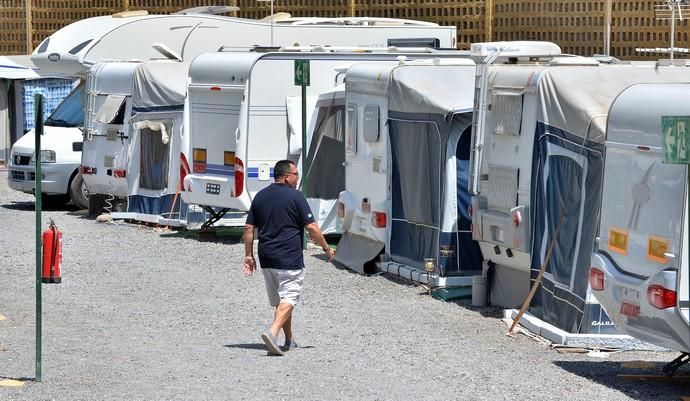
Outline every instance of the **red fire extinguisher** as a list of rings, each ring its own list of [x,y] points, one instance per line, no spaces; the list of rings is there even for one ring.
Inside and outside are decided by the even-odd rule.
[[[50,224],[48,229],[42,233],[42,249],[43,253],[42,264],[42,283],[61,283],[61,273],[60,269],[62,261],[62,232],[60,232],[52,219],[50,219]]]

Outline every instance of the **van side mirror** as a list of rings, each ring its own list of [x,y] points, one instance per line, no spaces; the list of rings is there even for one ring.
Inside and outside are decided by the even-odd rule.
[[[83,149],[83,142],[73,142],[72,145],[72,150],[75,152],[81,152]]]

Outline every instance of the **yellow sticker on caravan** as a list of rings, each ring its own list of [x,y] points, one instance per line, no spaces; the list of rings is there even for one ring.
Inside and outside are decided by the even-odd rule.
[[[612,227],[609,231],[608,248],[612,251],[625,255],[627,255],[628,249],[628,231],[623,229]]]
[[[647,256],[650,260],[664,264],[668,262],[665,254],[669,249],[669,240],[665,238],[657,236],[650,235],[648,242]]]

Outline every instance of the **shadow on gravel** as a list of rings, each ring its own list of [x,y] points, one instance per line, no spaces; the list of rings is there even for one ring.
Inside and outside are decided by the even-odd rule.
[[[0,380],[5,380],[5,379],[18,381],[25,382],[34,382],[36,381],[35,378],[31,377],[15,377],[7,376],[0,374]]]
[[[230,348],[247,349],[266,350],[266,346],[264,344],[254,343],[243,343],[239,344],[227,344],[223,347]]]
[[[252,349],[266,351],[266,346],[261,343],[243,343],[239,344],[227,344],[223,346],[227,348],[248,349]],[[300,344],[295,350],[315,348],[315,346],[304,346]]]
[[[202,242],[209,242],[231,244],[241,243],[243,240],[242,236],[244,232],[238,231],[237,227],[232,229],[207,231],[189,230],[182,230],[174,232],[161,234],[161,238],[180,238],[194,240]]]
[[[623,362],[555,361],[554,364],[567,371],[604,386],[620,391],[630,398],[643,401],[676,400],[690,395],[690,369],[684,368],[679,370],[674,376],[670,377],[663,374],[662,369],[665,364],[664,362],[629,361]]]
[[[15,202],[17,201],[2,205],[3,208],[12,210],[33,212],[35,209],[35,202]],[[42,206],[42,211],[78,211],[79,209],[75,206],[71,204],[59,206]]]

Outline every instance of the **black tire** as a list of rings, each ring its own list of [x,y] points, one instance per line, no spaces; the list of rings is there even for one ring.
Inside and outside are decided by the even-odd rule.
[[[89,209],[88,191],[84,183],[83,178],[81,174],[77,174],[72,180],[69,187],[69,196],[72,201],[72,203],[80,209]]]

